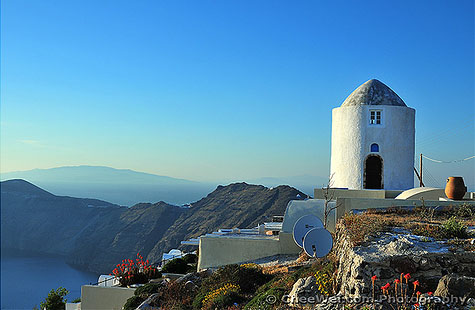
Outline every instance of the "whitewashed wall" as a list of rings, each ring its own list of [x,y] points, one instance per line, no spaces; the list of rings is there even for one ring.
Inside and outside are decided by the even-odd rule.
[[[356,105],[334,108],[332,113],[331,172],[334,187],[357,189],[363,189],[364,173],[364,163],[367,156],[371,154],[370,149],[371,144],[375,143],[379,144],[379,152],[375,153],[383,158],[383,177],[384,189],[393,190],[402,190],[412,188],[414,184],[413,168],[414,164],[415,120],[415,110],[410,107],[382,105]],[[370,125],[370,113],[372,109],[382,110],[382,125]]]

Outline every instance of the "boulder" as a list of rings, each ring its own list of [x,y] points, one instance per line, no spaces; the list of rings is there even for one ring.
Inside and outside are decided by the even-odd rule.
[[[318,286],[316,282],[316,278],[312,276],[300,279],[295,282],[291,291],[289,295],[289,299],[290,305],[304,307],[312,308],[318,301],[318,299],[322,296],[318,290]]]
[[[161,294],[156,293],[151,295],[136,308],[136,310],[157,310],[161,308],[159,306],[158,308],[159,300],[159,295]]]
[[[446,297],[454,296],[458,297],[475,298],[475,277],[461,276],[454,274],[450,274],[444,276],[440,279],[436,290],[434,293],[435,296]]]

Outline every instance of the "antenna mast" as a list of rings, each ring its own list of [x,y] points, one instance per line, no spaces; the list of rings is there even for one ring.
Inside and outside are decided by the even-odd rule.
[[[423,180],[423,168],[422,164],[423,166],[422,159],[422,152],[420,155],[420,171],[419,169],[420,177],[420,187],[424,187]]]

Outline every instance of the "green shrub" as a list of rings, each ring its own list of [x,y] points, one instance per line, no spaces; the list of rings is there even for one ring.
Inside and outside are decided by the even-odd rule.
[[[193,300],[193,309],[201,309],[203,301],[208,293],[221,287],[227,284],[231,284],[239,286],[240,290],[239,292],[245,295],[254,293],[261,286],[271,280],[273,276],[262,273],[262,270],[255,268],[248,268],[237,265],[228,265],[220,268],[215,272],[203,281],[200,290]],[[233,302],[241,302],[236,300]]]
[[[62,287],[60,287],[55,290],[53,288],[49,293],[45,300],[40,303],[40,309],[53,310],[64,310],[65,308],[65,303],[68,302],[64,298],[69,292],[69,291]]]
[[[183,257],[183,259],[184,259],[186,263],[191,264],[196,264],[198,260],[198,258],[196,254],[188,254]]]
[[[162,273],[171,273],[184,274],[188,272],[189,270],[188,263],[182,258],[177,258],[168,262],[164,265],[162,269]]]
[[[257,288],[269,281],[273,277],[263,273],[260,269],[252,268],[248,268],[242,267],[238,265],[228,265],[220,268],[212,275],[204,281],[202,287],[212,289],[216,288],[225,283],[229,283],[234,284],[239,286],[244,294],[251,294],[255,292]]]
[[[208,292],[203,290],[196,295],[192,303],[192,308],[195,309],[201,309],[202,305],[202,301],[203,301],[205,297]]]
[[[136,296],[133,296],[128,299],[127,300],[123,308],[125,310],[134,310],[147,298],[143,298],[135,295]]]
[[[227,307],[231,306],[236,303],[237,304],[241,303],[244,299],[245,298],[238,293],[233,291],[227,294],[221,295],[216,298],[206,307],[203,308],[206,309],[224,309]]]
[[[468,236],[467,230],[466,227],[463,222],[457,221],[455,215],[448,220],[444,223],[442,227],[444,231],[447,238],[467,238]]]
[[[269,310],[274,309],[274,306],[281,303],[282,298],[286,291],[285,289],[277,287],[279,288],[271,288],[261,293],[256,295],[244,308],[244,310],[252,310],[256,309],[265,310]],[[268,296],[275,296],[275,303],[271,303],[267,300]]]
[[[465,203],[460,206],[457,206],[455,210],[455,213],[457,217],[468,218],[473,218],[475,215],[475,206],[467,203]]]
[[[162,286],[162,284],[160,283],[149,283],[136,289],[134,293],[137,296],[149,296],[155,293],[157,293]]]

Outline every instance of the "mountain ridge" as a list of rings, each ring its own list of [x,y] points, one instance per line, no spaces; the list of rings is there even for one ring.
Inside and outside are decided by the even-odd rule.
[[[191,204],[190,208],[182,208],[162,201],[155,203],[140,203],[130,207],[123,207],[100,200],[59,196],[53,194],[35,197],[18,195],[19,180],[1,182],[2,193],[1,197],[2,219],[2,247],[65,256],[68,262],[81,268],[100,273],[109,273],[113,266],[125,258],[134,258],[138,252],[151,261],[160,262],[162,253],[181,246],[180,241],[214,231],[220,228],[231,228],[236,227],[249,228],[265,221],[269,221],[273,215],[283,215],[288,202],[299,197],[305,197],[303,193],[289,186],[279,186],[271,189],[260,185],[253,185],[242,182],[219,186],[203,198]],[[33,184],[23,180],[25,188],[30,189]],[[14,183],[15,191],[10,190]]]
[[[130,169],[119,169],[106,166],[78,165],[74,166],[67,166],[11,172],[0,174],[0,180],[19,179],[24,179],[58,195],[70,196],[82,198],[95,198],[121,205],[130,206],[140,202],[149,202],[164,201],[171,204],[187,204],[205,197],[208,193],[215,189],[218,184],[229,184],[243,181],[249,184],[259,184],[269,187],[275,187],[284,184],[297,188],[307,194],[312,194],[314,188],[319,187],[328,182],[327,178],[305,174],[301,175],[282,177],[272,177],[250,178],[207,181],[196,181],[144,172],[137,171]]]

